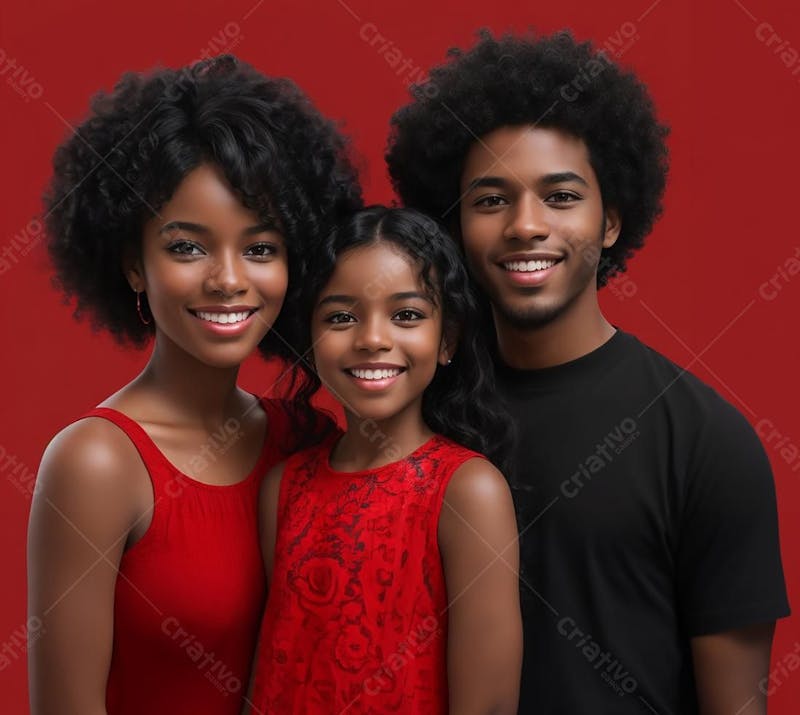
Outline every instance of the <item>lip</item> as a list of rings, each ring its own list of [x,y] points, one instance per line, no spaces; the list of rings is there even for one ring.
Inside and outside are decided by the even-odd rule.
[[[497,261],[497,266],[512,284],[522,287],[536,287],[546,282],[558,268],[565,258],[563,254],[541,251],[521,252],[505,255]],[[556,261],[555,265],[546,269],[528,272],[510,271],[505,268],[505,263],[520,261]]]
[[[359,388],[369,392],[382,391],[388,388],[398,380],[407,369],[403,366],[387,363],[376,363],[362,363],[343,369],[344,374]],[[359,378],[348,372],[353,369],[399,369],[401,372],[394,376],[386,378],[368,380],[363,378]]]
[[[219,305],[215,306],[201,306],[194,308],[189,308],[188,311],[200,324],[204,328],[215,335],[229,337],[235,337],[247,331],[254,321],[255,317],[259,310],[257,307],[244,305]],[[235,323],[216,323],[202,319],[196,314],[199,312],[222,313],[232,313],[249,312],[250,314],[245,320]]]
[[[369,362],[365,363],[361,363],[344,368],[345,370],[360,369],[396,369],[405,370],[404,366],[400,365],[382,362]]]
[[[505,263],[517,261],[544,260],[562,261],[566,256],[562,253],[543,251],[530,251],[528,252],[520,252],[504,255],[496,261],[501,267]]]
[[[188,308],[189,311],[194,313],[199,312],[230,313],[233,312],[248,312],[257,310],[258,306],[239,304],[234,304],[230,305],[207,305]]]

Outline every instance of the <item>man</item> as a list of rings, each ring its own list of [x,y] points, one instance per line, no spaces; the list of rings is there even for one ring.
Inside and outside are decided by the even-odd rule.
[[[415,100],[395,114],[387,160],[394,185],[404,202],[446,222],[461,243],[470,269],[492,306],[499,387],[508,402],[518,433],[512,480],[519,516],[525,645],[520,710],[524,714],[628,713],[749,715],[766,712],[765,688],[759,686],[768,671],[774,621],[789,613],[780,558],[774,488],[766,453],[746,420],[711,388],[607,321],[598,304],[597,289],[626,268],[626,260],[642,245],[660,211],[667,170],[666,128],[658,123],[647,90],[639,80],[566,32],[540,38],[494,37],[485,32],[469,52],[452,51],[450,61],[432,71],[427,83],[414,89]]]

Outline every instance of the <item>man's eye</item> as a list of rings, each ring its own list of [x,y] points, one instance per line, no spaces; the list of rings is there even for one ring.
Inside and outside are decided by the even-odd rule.
[[[178,255],[191,256],[203,255],[202,249],[194,243],[187,241],[181,240],[171,243],[167,248],[167,250]]]
[[[259,257],[268,257],[275,254],[278,251],[274,245],[267,243],[260,243],[249,247],[245,255],[249,255]]]
[[[579,200],[580,198],[579,196],[571,192],[563,191],[559,191],[554,193],[547,197],[547,201],[551,203],[567,203]]]
[[[489,208],[500,206],[505,204],[506,200],[502,197],[497,195],[491,195],[489,196],[483,197],[475,202],[475,206],[479,206]]]
[[[421,320],[425,317],[422,313],[416,310],[410,309],[404,309],[397,312],[394,317],[398,320],[405,322]]]

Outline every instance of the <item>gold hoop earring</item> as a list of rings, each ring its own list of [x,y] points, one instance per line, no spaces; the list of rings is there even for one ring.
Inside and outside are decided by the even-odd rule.
[[[140,297],[142,292],[136,291],[136,304],[137,312],[141,321],[144,325],[148,325],[153,321],[145,319],[142,311]]]

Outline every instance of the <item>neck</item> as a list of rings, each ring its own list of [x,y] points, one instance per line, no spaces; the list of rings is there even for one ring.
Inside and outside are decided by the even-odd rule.
[[[162,334],[158,333],[153,351],[147,365],[134,382],[139,389],[156,394],[159,403],[167,413],[186,424],[217,425],[242,409],[242,397],[237,387],[238,365],[231,367],[216,367],[205,364],[190,355]]]
[[[551,321],[536,327],[521,327],[510,324],[498,311],[493,310],[500,356],[508,366],[518,369],[540,369],[566,363],[581,357],[597,349],[613,336],[615,329],[605,318],[598,303],[596,286],[593,284],[579,296],[566,310]]]
[[[381,420],[359,417],[346,408],[347,431],[337,445],[335,451],[335,461],[332,455],[331,464],[336,463],[335,469],[342,471],[358,471],[382,466],[401,459],[414,451],[434,435],[421,418],[421,400],[399,414]]]

